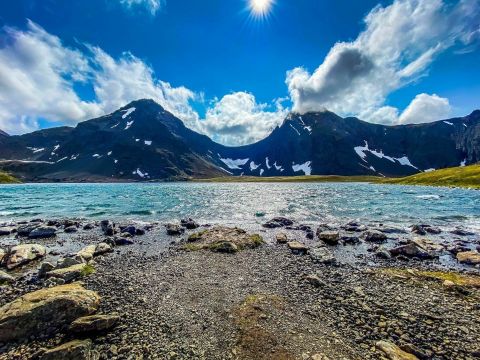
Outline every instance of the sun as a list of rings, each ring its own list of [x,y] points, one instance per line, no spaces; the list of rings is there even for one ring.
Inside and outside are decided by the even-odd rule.
[[[253,16],[260,18],[264,18],[267,17],[270,11],[273,4],[274,4],[274,0],[249,0],[249,6]]]

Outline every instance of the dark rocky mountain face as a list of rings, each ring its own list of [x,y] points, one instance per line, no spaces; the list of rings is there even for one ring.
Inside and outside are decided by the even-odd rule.
[[[7,137],[10,135],[0,129],[0,137]]]
[[[342,118],[330,112],[310,113],[303,115],[292,114],[266,138],[254,144],[241,147],[227,147],[216,143],[206,136],[187,128],[180,120],[151,100],[138,100],[109,115],[80,123],[75,128],[63,127],[38,131],[20,136],[0,136],[0,169],[10,171],[28,181],[140,181],[213,177],[226,175],[283,176],[311,174],[368,175],[403,176],[427,170],[478,162],[480,158],[480,110],[466,117],[426,124],[391,127],[367,123],[354,118]]]

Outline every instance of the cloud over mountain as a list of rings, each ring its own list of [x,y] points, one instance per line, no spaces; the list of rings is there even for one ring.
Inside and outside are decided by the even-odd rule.
[[[365,29],[353,42],[341,42],[334,45],[320,66],[312,73],[301,67],[288,71],[286,82],[296,111],[303,112],[327,108],[344,115],[357,115],[365,119],[387,123],[405,122],[405,118],[398,118],[398,112],[391,108],[382,108],[388,95],[394,91],[418,79],[425,74],[431,64],[440,53],[457,44],[467,46],[478,40],[477,34],[480,24],[480,4],[478,0],[460,0],[453,4],[438,0],[396,0],[387,7],[377,6],[365,18]],[[440,105],[440,110],[445,109],[444,102],[430,101],[429,106]],[[409,106],[416,107],[422,98]],[[378,118],[383,114],[385,118]]]

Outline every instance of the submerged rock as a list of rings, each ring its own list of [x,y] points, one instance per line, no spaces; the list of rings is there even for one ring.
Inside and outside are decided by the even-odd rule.
[[[268,223],[263,224],[263,227],[268,228],[276,228],[285,227],[293,225],[294,222],[291,220],[287,218],[283,217],[276,217],[266,222]]]
[[[39,360],[57,360],[61,359],[82,360],[95,360],[99,358],[99,354],[92,350],[92,342],[89,338],[84,340],[74,340],[66,343],[54,348],[45,351]]]
[[[47,226],[39,226],[34,229],[29,233],[28,237],[32,239],[48,238],[56,236],[56,229],[55,227]]]
[[[100,332],[108,330],[112,328],[117,325],[120,320],[120,316],[116,315],[105,315],[99,314],[79,318],[72,322],[70,326],[70,331],[76,333],[83,333]]]
[[[57,328],[70,324],[74,320],[82,316],[90,315],[97,311],[100,302],[100,298],[96,292],[87,290],[80,285],[76,283],[49,288],[46,288],[26,294],[7,304],[0,308],[0,342],[6,342],[39,335],[46,332],[51,333]]]
[[[24,265],[34,260],[44,257],[46,254],[46,249],[42,245],[36,244],[21,244],[13,247],[9,253],[6,265],[9,270],[13,269],[19,266]]]

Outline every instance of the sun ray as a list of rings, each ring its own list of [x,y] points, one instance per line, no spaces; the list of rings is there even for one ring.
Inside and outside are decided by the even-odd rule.
[[[249,2],[249,8],[252,16],[256,19],[263,19],[268,18],[268,17],[270,13],[271,9],[275,2],[275,0],[248,0]]]

